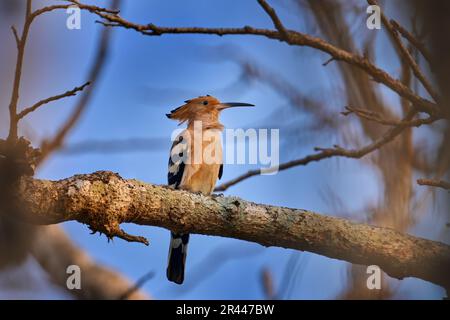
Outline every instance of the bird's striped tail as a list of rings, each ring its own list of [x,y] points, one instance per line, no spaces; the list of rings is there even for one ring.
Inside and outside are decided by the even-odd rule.
[[[189,234],[178,234],[171,231],[171,238],[169,250],[167,272],[167,276],[168,280],[174,282],[178,284],[182,284],[184,280],[184,273],[188,242],[189,242]]]

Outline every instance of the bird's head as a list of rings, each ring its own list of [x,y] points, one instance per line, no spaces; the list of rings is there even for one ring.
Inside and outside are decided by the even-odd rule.
[[[229,102],[225,103],[221,102],[216,98],[209,95],[201,96],[197,98],[186,100],[184,105],[172,110],[166,115],[169,119],[178,120],[181,124],[187,121],[189,124],[195,121],[201,121],[208,125],[214,125],[215,123],[219,123],[218,118],[221,111],[228,108],[237,107],[247,107],[254,106],[253,104],[236,102]]]

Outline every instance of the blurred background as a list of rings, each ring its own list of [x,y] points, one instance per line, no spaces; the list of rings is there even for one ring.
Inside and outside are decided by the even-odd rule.
[[[274,128],[280,130],[280,163],[312,154],[315,146],[329,147],[336,143],[344,147],[357,148],[377,138],[386,130],[385,126],[340,114],[347,105],[364,108],[400,119],[407,105],[391,90],[374,82],[363,72],[341,62],[333,61],[325,65],[328,55],[311,48],[291,46],[281,42],[254,36],[166,35],[151,38],[121,27],[111,31],[106,54],[85,110],[67,136],[62,147],[48,157],[38,168],[35,177],[42,179],[58,180],[80,173],[108,170],[149,183],[166,184],[167,164],[171,133],[178,125],[165,117],[165,113],[192,97],[209,94],[223,101],[241,101],[255,104],[258,108],[226,111],[220,121],[228,128]],[[124,230],[147,237],[151,241],[150,247],[117,239],[109,243],[105,236],[92,235],[85,225],[71,221],[62,225],[72,242],[100,264],[117,271],[133,283],[144,279],[141,289],[155,299],[335,299],[358,298],[381,299],[441,299],[445,293],[442,288],[422,280],[410,278],[399,281],[383,275],[382,290],[366,290],[367,269],[311,253],[277,248],[266,248],[254,243],[219,237],[192,235],[190,243],[185,284],[178,286],[167,281],[165,272],[170,231],[160,228],[125,225]],[[448,243],[449,201],[447,192],[419,186],[414,182],[421,177],[448,177],[449,152],[448,147],[449,127],[440,122],[431,125],[407,130],[392,143],[362,159],[333,158],[283,171],[271,176],[256,176],[229,188],[224,195],[235,195],[254,202],[305,209],[358,221],[392,228],[418,236]],[[66,91],[87,81],[96,58],[104,29],[89,12],[81,11],[81,30],[66,29],[66,10],[57,10],[38,17],[32,25],[26,49],[19,107],[29,106],[41,99]],[[395,78],[399,78],[417,93],[428,98],[427,93],[407,71],[387,31],[366,29],[366,1],[298,0],[270,0],[286,27],[320,37],[344,49],[366,55]],[[197,0],[177,1],[118,0],[122,16],[134,22],[170,26],[240,27],[245,25],[273,29],[272,22],[256,1]],[[31,255],[23,261],[0,269],[0,298],[73,299],[73,294],[56,284],[40,262]],[[26,1],[0,0],[0,137],[7,137],[9,122],[8,109],[16,60],[16,47],[10,26],[14,25],[21,31]],[[82,97],[82,93],[41,108],[22,121],[18,131],[37,147],[54,135],[69,117]],[[396,20],[425,42],[430,38],[421,20],[420,1],[384,1],[383,7],[387,16]],[[222,183],[260,165],[225,165]],[[432,74],[423,58],[412,48],[412,52],[428,76]],[[34,0],[33,9],[53,3],[63,2]],[[108,7],[113,2],[86,0],[87,3]]]

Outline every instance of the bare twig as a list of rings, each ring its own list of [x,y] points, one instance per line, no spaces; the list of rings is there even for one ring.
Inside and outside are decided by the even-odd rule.
[[[61,147],[66,136],[75,125],[87,107],[92,95],[93,90],[97,85],[98,80],[103,70],[107,60],[109,44],[110,44],[111,32],[107,30],[103,30],[101,34],[96,54],[90,69],[88,77],[92,83],[92,84],[83,94],[76,105],[74,110],[66,122],[58,131],[52,139],[44,141],[41,148],[42,150],[42,156],[40,162],[44,161],[49,154]],[[116,10],[111,10],[94,6],[90,6],[81,4],[76,1],[71,1],[81,8],[97,14],[104,13],[115,14],[119,11]],[[112,7],[118,7],[119,3],[119,0],[115,0]],[[49,8],[53,8],[58,6],[48,7]]]
[[[442,188],[443,189],[450,190],[450,183],[442,180],[426,179],[418,179],[417,182],[420,185],[424,185]]]
[[[391,23],[384,14],[385,13],[381,12],[381,18],[383,23],[388,30],[401,53],[401,54],[410,66],[414,74],[419,80],[431,96],[436,102],[439,102],[439,96],[431,84],[422,72],[420,68],[408,50],[403,44],[396,30]],[[375,0],[367,0],[368,3],[372,5],[378,5],[378,2]]]
[[[320,102],[305,94],[304,94],[288,81],[281,76],[275,73],[272,73],[257,65],[248,61],[239,62],[247,75],[266,84],[277,92],[280,96],[288,100],[291,105],[312,115],[319,124],[335,128],[337,125],[336,117],[333,117],[327,109]]]
[[[152,152],[166,150],[168,139],[160,137],[162,138],[134,138],[122,139],[100,140],[88,140],[70,144],[64,146],[58,150],[59,153],[67,155],[90,153],[113,153],[141,151],[147,151]]]
[[[82,85],[64,93],[47,98],[40,101],[33,105],[33,106],[26,108],[17,115],[18,120],[23,118],[30,113],[35,111],[36,110],[40,107],[48,103],[67,97],[71,96],[75,96],[78,91],[82,91],[86,86],[90,85],[90,82],[86,82],[86,83]]]
[[[396,21],[392,19],[390,21],[393,28],[396,30],[406,39],[416,48],[417,48],[430,65],[432,64],[431,54],[429,52],[425,45],[415,37],[409,31],[404,28]]]
[[[72,290],[69,292],[79,299],[116,299],[124,292],[128,291],[130,287],[134,287],[132,282],[119,273],[105,266],[94,261],[88,254],[73,243],[61,227],[54,225],[40,227],[33,242],[31,253],[56,284],[62,288],[67,290],[67,275],[65,271],[69,265],[78,265],[82,271],[82,286],[80,290]],[[124,297],[127,299],[150,299],[149,295],[138,288]]]
[[[332,57],[330,58],[326,61],[323,63],[322,62],[322,66],[326,66],[333,61],[334,61],[334,58]]]
[[[422,125],[428,124],[432,123],[439,119],[430,116],[426,118],[421,118],[415,119],[408,121],[392,119],[387,119],[383,117],[383,116],[376,112],[365,109],[357,108],[346,106],[346,111],[340,113],[347,116],[353,113],[362,118],[371,121],[384,125],[393,126],[404,125],[410,127],[418,127]]]

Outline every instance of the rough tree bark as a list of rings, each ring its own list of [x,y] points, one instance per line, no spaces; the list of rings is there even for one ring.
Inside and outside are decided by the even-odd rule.
[[[163,227],[172,230],[229,237],[256,242],[265,246],[276,246],[308,251],[357,264],[380,266],[386,273],[395,278],[416,277],[432,282],[446,288],[450,288],[447,272],[450,266],[450,246],[440,243],[403,234],[390,229],[355,223],[344,219],[322,215],[310,211],[252,203],[236,197],[213,196],[209,197],[163,186],[148,184],[135,180],[125,180],[113,172],[100,171],[92,174],[78,175],[59,181],[51,181],[25,178],[21,181],[19,193],[23,202],[29,208],[29,220],[37,224],[53,224],[71,220],[75,220],[88,225],[92,230],[104,233],[109,237],[117,236],[129,241],[148,242],[145,238],[127,234],[120,228],[120,224],[125,222]]]

